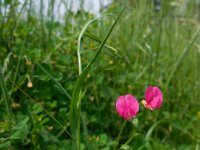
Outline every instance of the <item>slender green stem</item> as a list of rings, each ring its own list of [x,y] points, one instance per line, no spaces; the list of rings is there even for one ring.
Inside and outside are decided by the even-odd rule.
[[[2,92],[3,98],[5,105],[5,106],[7,113],[9,116],[9,118],[12,114],[11,110],[9,106],[9,96],[8,96],[5,84],[2,74],[0,74],[0,84],[1,90],[0,91]],[[1,70],[1,65],[0,68]]]
[[[117,141],[114,147],[114,150],[116,150],[117,147],[119,143],[121,136],[123,130],[127,122],[126,120],[125,120],[120,130],[119,134],[117,138]]]
[[[128,145],[133,139],[135,137],[139,135],[138,133],[132,133],[132,136],[126,141],[125,145]]]

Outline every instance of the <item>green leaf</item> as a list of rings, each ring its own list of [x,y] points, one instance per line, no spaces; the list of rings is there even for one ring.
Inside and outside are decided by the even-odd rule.
[[[5,141],[7,142],[0,143],[0,148],[9,148],[11,146],[11,142],[9,141]]]
[[[107,134],[103,133],[105,134],[101,134],[99,137],[99,141],[100,145],[105,145],[107,143],[108,139],[108,138]]]
[[[132,148],[128,145],[123,144],[120,148],[120,150],[132,150]]]
[[[131,122],[132,122],[132,124],[136,127],[138,127],[139,122],[138,118],[134,118]]]
[[[156,126],[164,121],[165,120],[160,120],[156,122],[155,122],[148,131],[145,137],[145,141],[148,142],[150,140],[152,133]]]
[[[29,132],[29,125],[27,124],[29,119],[30,118],[26,117],[24,119],[20,121],[17,125],[13,127],[13,132],[10,138],[12,140],[20,140],[24,141],[27,136]]]

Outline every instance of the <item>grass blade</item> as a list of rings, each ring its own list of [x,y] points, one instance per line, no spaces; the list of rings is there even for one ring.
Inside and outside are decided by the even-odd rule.
[[[78,60],[79,74],[79,76],[82,72],[82,68],[81,57],[81,40],[85,32],[89,25],[101,18],[104,16],[100,16],[102,17],[98,17],[91,20],[87,22],[81,31],[78,38],[77,52]]]
[[[118,50],[115,48],[109,45],[105,44],[105,47],[111,51],[117,56],[120,58],[121,58],[121,54],[120,56],[119,52],[120,54],[119,50]],[[92,34],[88,33],[84,33],[84,37],[85,36],[99,43],[101,43],[101,40],[99,38]]]
[[[94,63],[101,51],[110,35],[114,28],[114,27],[118,21],[124,9],[123,9],[111,27],[107,34],[105,38],[100,45],[95,55],[91,61],[88,64],[83,71],[79,76],[75,82],[72,94],[72,99],[70,107],[70,113],[69,117],[70,123],[70,128],[72,136],[74,140],[75,142],[76,140],[75,149],[80,149],[80,117],[81,103],[81,99],[80,97],[82,84],[84,79],[86,75],[90,69],[91,65]]]
[[[5,82],[4,81],[3,74],[0,73],[0,84],[3,98],[5,105],[6,110],[8,115],[9,115],[10,118],[12,114],[10,107],[9,106],[9,97],[7,93],[8,93],[6,89]],[[1,65],[0,68],[1,70]]]

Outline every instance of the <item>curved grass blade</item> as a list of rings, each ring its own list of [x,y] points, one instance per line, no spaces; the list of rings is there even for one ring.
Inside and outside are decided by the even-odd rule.
[[[82,68],[81,57],[81,46],[82,48],[81,44],[81,40],[86,30],[90,24],[94,22],[103,17],[103,16],[99,17],[98,17],[91,20],[87,22],[81,31],[78,38],[77,52],[78,60],[79,74],[79,76],[82,72]]]
[[[81,74],[79,76],[75,82],[73,89],[72,95],[72,99],[70,107],[70,115],[69,113],[70,127],[71,133],[74,140],[75,141],[76,141],[75,145],[75,149],[80,149],[80,116],[81,104],[81,100],[80,96],[81,94],[81,89],[83,81],[84,80],[86,75],[90,69],[91,65],[94,63],[101,51],[110,35],[114,28],[114,27],[118,21],[124,9],[120,12],[120,14],[119,15],[111,27],[103,41],[101,43],[95,55],[85,68]]]

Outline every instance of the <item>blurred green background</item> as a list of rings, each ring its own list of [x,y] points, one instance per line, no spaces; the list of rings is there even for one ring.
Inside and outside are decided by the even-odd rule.
[[[144,97],[144,93],[147,86],[152,85],[157,86],[162,90],[164,99],[162,106],[159,110],[150,111],[145,109],[140,105],[140,111],[137,116],[132,122],[128,122],[124,128],[118,149],[125,150],[200,150],[200,34],[200,0],[160,0],[160,6],[152,0],[130,0],[122,1],[118,0],[108,1],[83,1],[27,0],[0,0],[0,91],[0,149],[21,150],[31,149],[64,150],[73,149],[73,141],[67,132],[70,132],[69,113],[70,100],[56,82],[60,84],[71,96],[75,81],[79,74],[77,47],[80,41],[82,67],[84,68],[94,56],[97,49],[107,33],[113,22],[124,6],[124,11],[102,51],[86,76],[82,89],[81,115],[82,115],[80,131],[81,135],[81,150],[91,149],[108,150],[113,149],[122,124],[124,120],[116,113],[115,103],[118,96],[132,93],[140,102]],[[86,23],[98,16],[103,16],[88,26],[79,42],[78,38]]]

